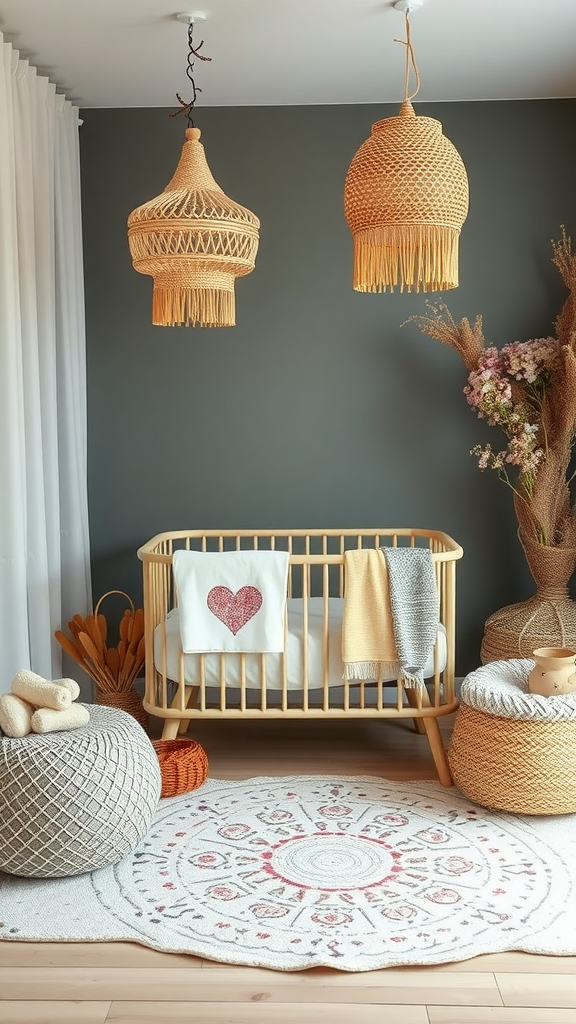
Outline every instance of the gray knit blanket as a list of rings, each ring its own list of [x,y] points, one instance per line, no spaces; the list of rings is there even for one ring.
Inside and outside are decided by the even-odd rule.
[[[382,550],[386,559],[394,636],[402,678],[407,686],[424,686],[424,669],[436,641],[439,625],[438,598],[431,552],[428,548],[391,547],[383,546]]]

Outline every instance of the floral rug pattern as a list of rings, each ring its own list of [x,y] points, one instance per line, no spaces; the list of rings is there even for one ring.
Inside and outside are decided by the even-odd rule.
[[[230,782],[209,780],[196,792],[162,801],[148,835],[135,852],[114,866],[72,879],[24,880],[0,874],[0,937],[16,939],[130,939],[161,950],[193,953],[223,962],[291,970],[326,964],[350,972],[404,964],[421,965],[460,960],[483,953],[512,949],[557,954],[576,954],[576,815],[549,819],[494,814],[433,782],[396,783],[381,779],[303,776]]]

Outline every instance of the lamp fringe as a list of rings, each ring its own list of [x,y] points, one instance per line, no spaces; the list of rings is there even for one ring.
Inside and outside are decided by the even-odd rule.
[[[354,236],[354,256],[353,289],[362,292],[382,292],[388,289],[392,292],[399,285],[401,291],[440,291],[458,286],[458,250],[460,229],[450,225],[422,224],[392,224],[373,227],[359,231]]]
[[[235,296],[233,291],[210,288],[176,287],[166,288],[154,287],[153,295],[152,321],[154,325],[168,326],[187,325],[204,327],[213,326],[235,326]]]

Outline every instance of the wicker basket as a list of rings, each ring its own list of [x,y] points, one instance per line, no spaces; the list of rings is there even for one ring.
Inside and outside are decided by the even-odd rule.
[[[457,714],[448,755],[448,759],[455,783],[468,798],[488,808],[525,814],[545,815],[576,813],[576,721],[523,720],[504,718],[461,704]]]
[[[192,740],[184,738],[180,739],[162,740],[152,741],[158,757],[161,771],[162,783],[161,797],[168,797],[183,794],[200,787],[206,779],[208,771],[208,759],[206,753],[200,744]]]

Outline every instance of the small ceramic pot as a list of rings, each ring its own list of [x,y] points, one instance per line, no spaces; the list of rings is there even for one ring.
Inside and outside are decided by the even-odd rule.
[[[568,648],[539,648],[533,651],[533,657],[536,663],[528,678],[528,689],[530,693],[546,696],[560,695],[576,691],[576,651]]]

